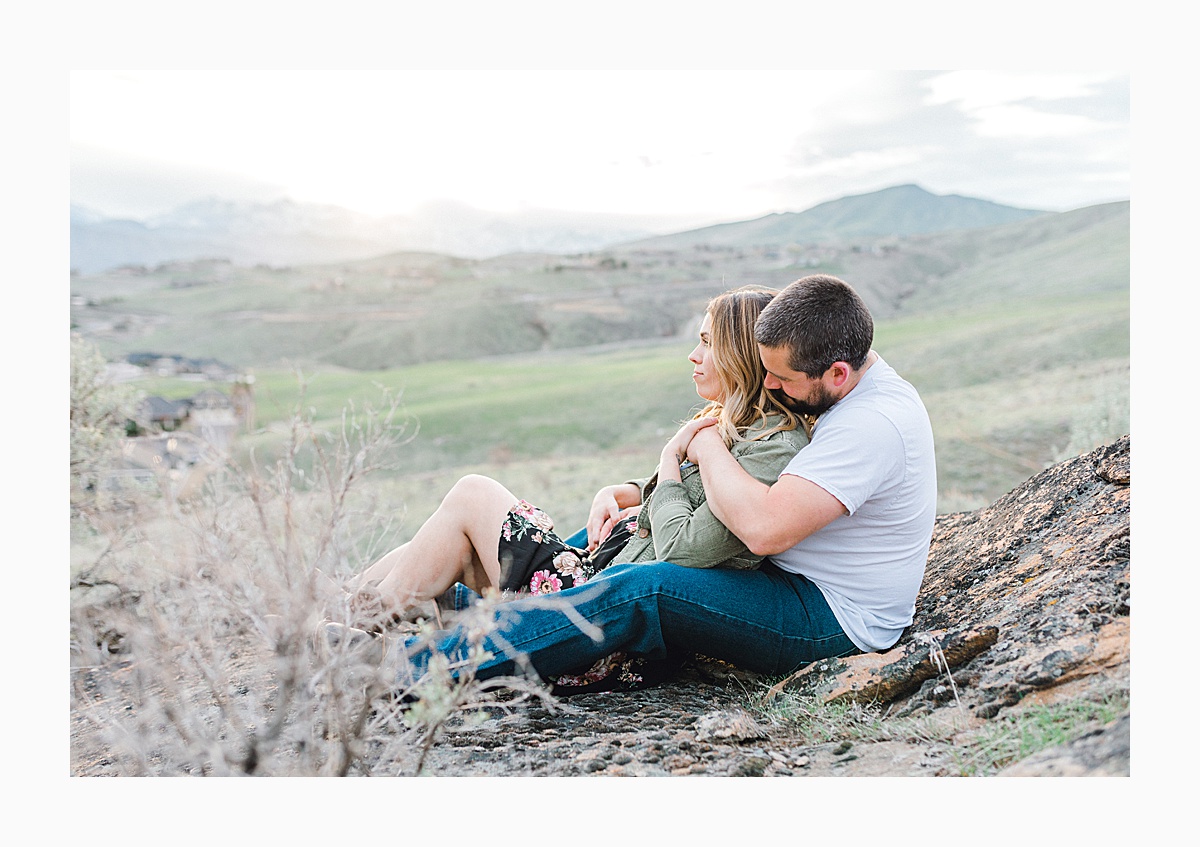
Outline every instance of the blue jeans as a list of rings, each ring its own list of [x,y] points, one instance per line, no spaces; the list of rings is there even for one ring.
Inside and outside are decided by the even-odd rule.
[[[545,597],[520,599],[494,607],[495,630],[482,644],[493,656],[478,667],[479,678],[518,673],[528,664],[543,678],[581,671],[599,659],[618,651],[658,660],[696,653],[763,674],[785,674],[816,660],[860,652],[842,630],[818,588],[803,576],[785,572],[766,562],[757,570],[693,569],[664,562],[612,565],[586,584]],[[436,634],[432,648],[416,638],[406,640],[413,671],[419,676],[435,649],[455,662],[466,658],[469,634],[462,626]],[[600,630],[597,639],[584,632],[555,602],[569,601],[577,613]]]

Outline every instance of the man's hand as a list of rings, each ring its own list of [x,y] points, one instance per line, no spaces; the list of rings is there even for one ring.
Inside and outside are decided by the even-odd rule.
[[[705,488],[707,502],[716,517],[746,544],[754,554],[770,556],[784,551],[846,512],[842,503],[815,483],[795,475],[785,474],[769,486],[753,478],[742,469],[714,430],[701,430],[695,434],[688,447],[688,458],[699,466]]]
[[[686,458],[695,464],[701,465],[703,456],[707,452],[712,455],[709,451],[717,450],[729,452],[718,431],[714,429],[696,429],[686,447]]]

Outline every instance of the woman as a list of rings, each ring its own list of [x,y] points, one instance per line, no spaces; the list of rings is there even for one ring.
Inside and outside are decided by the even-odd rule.
[[[688,567],[755,568],[762,561],[716,519],[707,506],[698,468],[684,461],[686,442],[681,431],[664,446],[656,472],[649,478],[604,487],[594,498],[586,525],[587,547],[573,547],[557,536],[546,513],[515,496],[499,482],[477,474],[461,478],[411,540],[385,555],[348,584],[357,626],[375,630],[459,583],[476,592],[550,593],[586,582],[611,563],[665,561]],[[764,387],[765,372],[752,334],[756,318],[777,292],[749,285],[720,295],[709,302],[696,348],[689,354],[698,395],[709,402],[695,417],[711,417],[739,463],[760,480],[771,484],[795,453],[807,443],[813,421],[800,418]]]

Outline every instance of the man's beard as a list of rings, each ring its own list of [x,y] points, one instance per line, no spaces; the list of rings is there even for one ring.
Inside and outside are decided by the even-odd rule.
[[[818,416],[832,407],[838,400],[827,391],[823,385],[819,387],[816,399],[801,400],[785,394],[781,389],[776,394],[778,400],[785,406],[798,414]]]

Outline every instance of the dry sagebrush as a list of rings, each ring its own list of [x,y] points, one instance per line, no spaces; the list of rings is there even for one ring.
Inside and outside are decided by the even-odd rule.
[[[72,615],[72,707],[77,761],[88,759],[80,750],[90,744],[114,772],[129,775],[321,775],[422,773],[430,747],[449,725],[493,709],[510,709],[532,696],[553,705],[545,688],[531,675],[484,681],[475,677],[484,638],[493,633],[491,599],[463,615],[474,645],[471,657],[455,667],[438,661],[416,686],[404,673],[404,652],[399,640],[331,644],[320,627],[322,619],[349,619],[342,593],[329,589],[384,550],[393,509],[358,493],[363,477],[392,463],[407,435],[396,398],[387,398],[382,410],[346,411],[338,432],[318,432],[303,414],[295,414],[283,454],[269,462],[254,460],[240,467],[224,456],[200,497],[178,503],[166,488],[92,524],[92,531],[110,537],[104,548],[106,579],[120,590],[103,604],[78,608]]]

